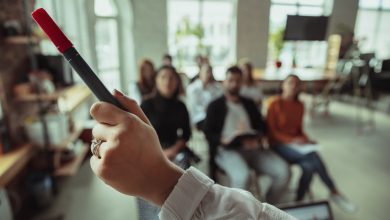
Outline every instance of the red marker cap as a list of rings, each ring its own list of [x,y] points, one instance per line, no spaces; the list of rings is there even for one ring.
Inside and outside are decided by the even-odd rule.
[[[40,8],[32,12],[32,16],[35,21],[41,28],[46,34],[49,38],[54,44],[61,53],[65,52],[68,49],[73,46],[71,42],[64,34],[53,20],[49,15],[43,8]]]

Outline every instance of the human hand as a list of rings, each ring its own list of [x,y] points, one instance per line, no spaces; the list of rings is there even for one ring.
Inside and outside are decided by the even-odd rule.
[[[119,191],[125,194],[141,197],[149,201],[161,206],[172,190],[184,171],[173,164],[164,156],[156,133],[145,115],[134,100],[129,99],[119,92],[115,91],[114,96],[129,112],[124,111],[111,104],[103,102],[97,102],[92,106],[90,111],[92,116],[98,123],[93,129],[93,136],[97,139],[104,141],[99,148],[100,159],[93,155],[90,161],[92,169],[96,175],[102,179],[107,184]]]
[[[166,157],[170,160],[173,160],[177,154],[179,152],[173,147],[169,147],[171,148],[164,149],[163,152]]]

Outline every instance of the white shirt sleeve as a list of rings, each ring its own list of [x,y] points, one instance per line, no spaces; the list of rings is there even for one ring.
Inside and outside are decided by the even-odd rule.
[[[294,220],[295,218],[269,204],[258,202],[250,193],[243,190],[224,187],[215,183],[205,175],[191,166],[183,175],[179,180],[175,187],[163,205],[159,214],[160,220],[170,220],[225,219],[237,219],[286,220]]]

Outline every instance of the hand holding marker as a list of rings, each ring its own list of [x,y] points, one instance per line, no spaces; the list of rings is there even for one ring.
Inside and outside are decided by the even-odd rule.
[[[70,40],[68,39],[53,20],[43,8],[39,8],[32,13],[32,16],[35,21],[46,34],[60,52],[70,64],[75,71],[79,74],[82,79],[98,99],[102,101],[110,103],[122,109],[123,110],[127,111],[114,97],[107,89],[104,85],[74,47]]]

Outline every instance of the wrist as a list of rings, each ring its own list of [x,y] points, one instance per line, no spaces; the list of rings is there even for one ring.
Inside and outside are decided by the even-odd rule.
[[[161,177],[154,183],[158,183],[158,186],[155,186],[155,192],[151,199],[152,202],[161,207],[172,191],[180,178],[184,173],[184,170],[175,165],[169,161],[167,160],[166,166],[164,166],[165,168],[161,170],[160,171],[158,176]]]

